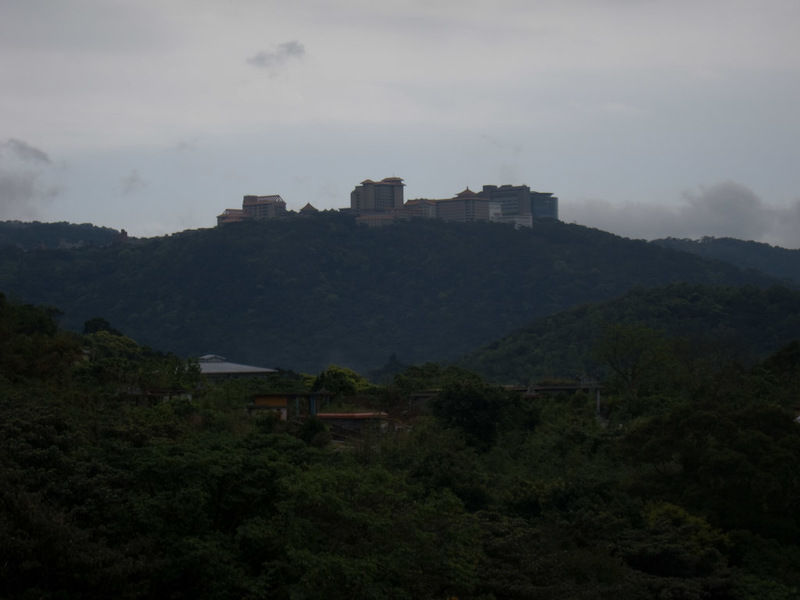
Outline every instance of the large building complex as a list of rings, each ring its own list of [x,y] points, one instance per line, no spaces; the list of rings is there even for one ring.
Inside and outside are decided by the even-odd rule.
[[[439,199],[418,198],[404,202],[404,184],[402,178],[393,176],[377,181],[367,179],[355,187],[350,195],[350,210],[358,222],[372,226],[379,226],[401,220],[416,218],[462,222],[487,221],[512,224],[516,227],[532,227],[535,220],[546,219],[558,219],[558,198],[551,193],[532,191],[528,185],[484,185],[478,193],[467,188],[451,198]],[[257,196],[245,195],[240,209],[227,209],[217,216],[218,225],[251,219],[271,219],[287,215],[286,202],[278,195]],[[301,215],[308,215],[319,211],[309,204],[299,211]]]
[[[351,192],[351,208],[359,222],[372,226],[387,224],[399,219],[420,218],[436,218],[448,221],[468,222],[473,221],[487,221],[509,223],[517,227],[524,226],[531,227],[536,219],[558,219],[558,198],[549,193],[531,191],[528,185],[484,185],[480,192],[474,192],[468,188],[451,198],[443,199],[416,199],[403,203],[403,184],[401,178],[394,177],[375,182],[367,179]]]

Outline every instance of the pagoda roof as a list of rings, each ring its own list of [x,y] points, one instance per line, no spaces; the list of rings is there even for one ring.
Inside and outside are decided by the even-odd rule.
[[[466,189],[454,196],[457,198],[472,198],[481,197],[475,192],[474,192],[467,187]]]

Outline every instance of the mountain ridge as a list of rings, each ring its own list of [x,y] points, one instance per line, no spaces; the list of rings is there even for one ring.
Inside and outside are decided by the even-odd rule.
[[[538,318],[584,304],[617,297],[636,285],[648,287],[681,281],[718,285],[775,285],[776,279],[755,271],[744,271],[732,265],[573,224],[541,221],[531,229],[488,223],[405,222],[382,228],[359,227],[347,213],[325,213],[277,220],[230,224],[219,228],[195,230],[104,247],[25,252],[7,247],[0,252],[0,289],[29,302],[55,306],[64,311],[62,325],[78,331],[86,320],[101,316],[138,342],[186,356],[215,353],[240,362],[314,372],[334,363],[362,371],[382,366],[392,354],[405,363],[452,359],[499,338]]]

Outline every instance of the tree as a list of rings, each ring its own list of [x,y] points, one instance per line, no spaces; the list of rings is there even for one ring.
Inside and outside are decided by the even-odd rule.
[[[317,376],[312,386],[312,391],[318,391],[325,390],[332,393],[337,397],[341,398],[349,396],[353,396],[370,390],[372,386],[367,380],[350,369],[335,365],[331,365]]]
[[[431,401],[432,414],[445,426],[459,428],[465,435],[468,443],[480,449],[487,449],[493,445],[497,436],[497,426],[507,399],[506,393],[501,387],[478,381],[461,381],[448,383]]]
[[[83,332],[85,334],[92,334],[100,331],[104,331],[114,335],[120,336],[123,335],[120,331],[112,327],[110,323],[105,319],[101,317],[96,317],[89,320],[84,323]]]
[[[600,362],[612,370],[615,381],[624,393],[634,398],[653,389],[667,367],[665,342],[661,335],[653,329],[640,325],[616,324],[607,327],[595,350],[595,355]]]

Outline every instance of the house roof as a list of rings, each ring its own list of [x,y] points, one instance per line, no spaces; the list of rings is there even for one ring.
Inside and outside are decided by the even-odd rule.
[[[273,373],[278,372],[274,369],[265,368],[234,363],[226,361],[224,357],[216,355],[206,355],[199,357],[198,362],[202,373],[206,375],[252,375]]]
[[[459,193],[454,197],[458,198],[473,198],[480,197],[479,195],[471,190],[467,187],[466,189]]]

